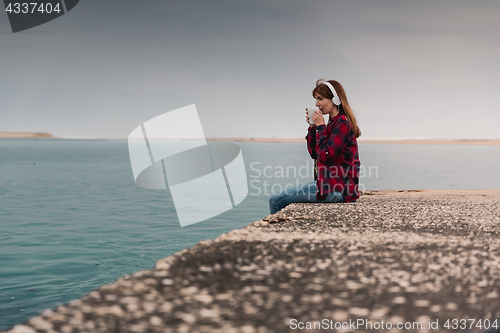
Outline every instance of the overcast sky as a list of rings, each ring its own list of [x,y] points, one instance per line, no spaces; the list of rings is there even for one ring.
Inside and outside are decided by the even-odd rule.
[[[343,84],[352,107],[357,115],[363,138],[499,138],[500,111],[498,101],[500,86],[500,1],[395,1],[269,0],[265,1],[117,0],[82,0],[72,11],[53,21],[29,30],[12,34],[5,11],[0,16],[0,131],[45,131],[60,137],[107,138],[126,138],[135,127],[160,114],[191,104],[196,104],[206,136],[300,138],[307,133],[303,109],[314,104],[311,92],[317,79],[335,79]]]

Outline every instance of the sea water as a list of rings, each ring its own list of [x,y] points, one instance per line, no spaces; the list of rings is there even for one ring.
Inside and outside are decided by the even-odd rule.
[[[313,180],[313,164],[303,143],[267,143],[237,142],[241,149],[246,167],[249,193],[245,200],[235,208],[209,220],[181,228],[171,198],[167,190],[146,190],[136,186],[132,173],[126,140],[1,139],[0,143],[0,330],[20,323],[44,310],[80,297],[104,284],[111,283],[121,276],[153,267],[156,260],[193,245],[203,239],[212,239],[225,232],[242,227],[269,214],[268,198],[271,193],[287,186],[305,183]],[[360,186],[363,190],[404,189],[473,189],[500,188],[500,178],[495,175],[500,168],[500,146],[487,146],[360,144],[359,149],[362,164]]]

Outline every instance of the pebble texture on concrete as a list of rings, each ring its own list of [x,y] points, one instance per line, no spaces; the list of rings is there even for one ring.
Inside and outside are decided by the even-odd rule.
[[[326,319],[329,324],[361,320],[377,324],[416,322],[423,323],[421,328],[397,330],[344,325],[338,332],[450,332],[444,326],[447,319],[493,319],[500,317],[499,296],[500,278],[500,190],[388,192],[367,192],[355,203],[333,204],[294,204],[245,228],[221,235],[213,241],[203,241],[190,248],[158,261],[155,268],[122,278],[110,285],[106,285],[80,299],[46,312],[12,329],[9,333],[64,332],[287,332],[300,322],[313,324]],[[438,329],[428,327],[429,322],[439,322]],[[319,331],[317,327],[305,331]]]

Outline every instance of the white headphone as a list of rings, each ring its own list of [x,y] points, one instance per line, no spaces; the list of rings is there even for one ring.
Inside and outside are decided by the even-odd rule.
[[[334,104],[338,106],[339,105],[341,104],[341,101],[333,86],[328,82],[326,81],[319,81],[318,84],[324,84],[328,86],[331,91],[333,95],[333,96],[332,100]]]

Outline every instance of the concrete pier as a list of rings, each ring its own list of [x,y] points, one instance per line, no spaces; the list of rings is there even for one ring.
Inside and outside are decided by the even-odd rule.
[[[459,332],[481,331],[487,323],[490,327],[500,315],[499,299],[500,283],[500,190],[464,190],[460,191],[425,191],[421,192],[395,191],[367,192],[355,203],[333,204],[293,204],[278,213],[212,240],[203,241],[190,248],[158,261],[155,268],[124,277],[109,285],[104,286],[82,298],[43,313],[12,329],[10,333],[59,332],[282,332],[304,331],[373,332],[450,332],[456,324]]]

